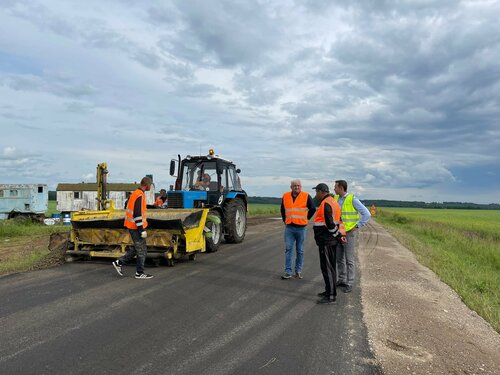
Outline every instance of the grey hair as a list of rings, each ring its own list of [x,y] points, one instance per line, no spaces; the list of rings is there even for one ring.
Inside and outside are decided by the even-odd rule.
[[[302,185],[301,182],[301,180],[297,179],[293,179],[295,180],[292,180],[290,184],[291,184],[291,186],[295,184],[293,183],[297,183],[301,185]]]

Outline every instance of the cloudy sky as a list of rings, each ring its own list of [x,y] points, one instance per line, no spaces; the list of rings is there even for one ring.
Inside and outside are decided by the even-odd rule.
[[[174,182],[168,174],[169,161],[178,154],[205,154],[212,146],[218,154],[234,161],[242,171],[241,180],[250,196],[282,196],[292,178],[300,178],[306,191],[317,183],[345,179],[359,198],[500,203],[500,1],[400,0],[360,1],[182,0],[175,1],[89,0],[0,0],[0,183],[47,183],[53,189],[60,182],[94,181],[96,164],[107,161],[112,182],[134,182],[145,174],[153,174],[158,189]]]

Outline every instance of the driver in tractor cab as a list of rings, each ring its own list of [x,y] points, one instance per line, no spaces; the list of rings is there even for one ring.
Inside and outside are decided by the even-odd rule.
[[[156,207],[160,207],[161,208],[166,207],[167,195],[166,191],[165,189],[161,189],[159,195],[155,201],[154,204]]]
[[[199,190],[208,190],[209,186],[210,186],[211,178],[209,174],[205,173],[204,173],[202,178],[198,178],[195,184],[195,188]]]

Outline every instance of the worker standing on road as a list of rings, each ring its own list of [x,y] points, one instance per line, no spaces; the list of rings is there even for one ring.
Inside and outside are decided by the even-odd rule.
[[[165,206],[165,203],[167,199],[166,189],[161,189],[159,195],[155,201],[154,205],[161,208]]]
[[[352,194],[347,194],[347,182],[344,180],[336,180],[334,188],[335,194],[335,199],[341,207],[341,215],[347,234],[347,243],[338,247],[337,254],[337,263],[338,279],[337,286],[344,287],[344,293],[351,293],[355,275],[355,255],[357,239],[357,229],[367,224],[371,216],[369,210]]]
[[[306,228],[309,220],[314,214],[316,210],[313,200],[309,194],[301,191],[301,180],[291,180],[291,191],[284,193],[281,204],[281,211],[282,219],[285,224],[284,241],[285,239],[285,272],[281,277],[283,280],[292,278],[292,263],[294,243],[296,248],[295,269],[295,277],[302,280],[302,271],[304,255],[304,245],[306,234]]]
[[[320,202],[314,222],[314,234],[316,243],[319,249],[320,265],[321,270],[325,283],[325,290],[317,295],[321,297],[317,302],[319,304],[329,304],[335,302],[336,298],[336,251],[341,242],[345,242],[345,230],[341,221],[341,210],[339,204],[329,194],[329,188],[325,183],[321,183],[314,187],[316,194],[315,199]]]
[[[112,263],[118,274],[123,277],[122,265],[126,264],[131,261],[134,256],[136,256],[136,268],[135,279],[149,279],[154,276],[144,273],[144,265],[147,253],[147,246],[146,242],[147,234],[146,229],[148,225],[146,213],[146,199],[145,192],[151,190],[152,180],[148,177],[144,177],[141,181],[139,188],[133,192],[128,201],[125,213],[124,225],[128,230],[131,236],[134,245],[128,247],[126,254]]]

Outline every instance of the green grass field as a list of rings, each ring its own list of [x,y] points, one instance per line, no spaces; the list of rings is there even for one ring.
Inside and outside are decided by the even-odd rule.
[[[270,204],[253,204],[253,203],[248,205],[248,216],[250,217],[267,216],[276,216],[280,217],[281,216],[280,209],[280,205]]]
[[[376,221],[385,226],[397,237],[400,242],[414,252],[420,262],[435,272],[440,278],[457,292],[465,303],[491,324],[500,333],[500,211],[472,210],[413,209],[393,208],[383,208],[378,210]]]
[[[48,201],[48,210],[46,214],[46,217],[51,217],[51,215],[58,212],[56,208],[57,208],[57,202],[55,201]]]

